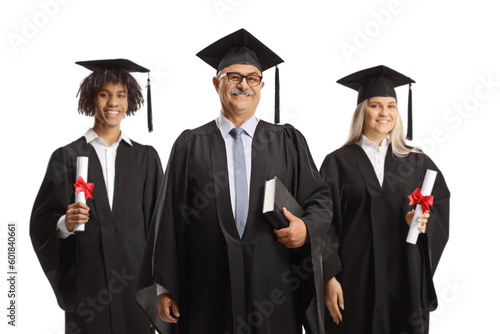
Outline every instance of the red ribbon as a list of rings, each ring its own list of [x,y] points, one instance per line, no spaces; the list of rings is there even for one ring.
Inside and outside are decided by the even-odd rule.
[[[85,182],[81,176],[80,175],[74,185],[75,189],[75,194],[80,192],[84,192],[85,198],[86,201],[89,197],[93,199],[92,190],[93,192],[94,184],[92,183],[85,183]]]
[[[429,206],[433,206],[433,196],[423,196],[419,188],[417,188],[411,195],[407,195],[410,200],[410,204],[408,205],[420,204],[422,208],[422,212],[430,211]]]

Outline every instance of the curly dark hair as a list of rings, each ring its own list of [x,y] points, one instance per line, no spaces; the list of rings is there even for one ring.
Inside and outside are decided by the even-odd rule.
[[[115,67],[112,68],[98,69],[84,79],[80,86],[77,96],[80,95],[78,106],[78,112],[87,116],[94,116],[96,112],[95,107],[96,96],[97,90],[104,86],[106,83],[111,82],[114,84],[120,83],[126,86],[128,99],[128,109],[125,114],[128,116],[133,115],[144,103],[141,88],[133,76],[126,69]]]

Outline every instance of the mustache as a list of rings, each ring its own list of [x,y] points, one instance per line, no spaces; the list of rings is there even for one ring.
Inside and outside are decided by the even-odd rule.
[[[255,94],[256,93],[250,90],[241,90],[237,88],[235,88],[230,90],[229,89],[229,94],[232,95],[239,95],[254,96]]]

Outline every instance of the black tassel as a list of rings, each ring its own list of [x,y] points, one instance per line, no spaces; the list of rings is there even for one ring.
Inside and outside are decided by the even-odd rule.
[[[411,82],[409,85],[408,108],[408,121],[407,134],[406,139],[409,140],[413,140],[413,131],[412,112],[412,93]]]
[[[276,64],[275,73],[275,116],[274,123],[279,125],[280,121],[280,93],[279,74],[279,69],[277,65]]]
[[[147,104],[148,124],[148,128],[149,132],[152,132],[153,130],[152,117],[152,111],[151,92],[151,86],[149,76],[149,72],[148,74],[147,95]]]

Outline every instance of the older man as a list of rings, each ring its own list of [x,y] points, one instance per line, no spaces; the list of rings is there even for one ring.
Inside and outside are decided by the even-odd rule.
[[[323,301],[315,299],[315,290],[321,290],[321,255],[322,245],[331,216],[330,193],[318,174],[304,137],[290,125],[274,125],[258,119],[255,114],[263,87],[262,72],[282,61],[278,56],[245,30],[242,29],[221,39],[200,52],[198,56],[218,70],[212,81],[221,101],[221,112],[217,119],[196,129],[183,132],[174,144],[153,220],[157,227],[153,258],[143,260],[143,273],[153,272],[153,277],[137,290],[136,297],[149,313],[155,326],[163,333],[302,333],[302,324],[310,332],[320,332]],[[283,209],[290,227],[275,231],[262,213],[265,181],[275,177],[279,178],[304,209],[304,214],[300,218]],[[147,303],[153,281],[157,286],[157,311]],[[152,252],[154,237],[150,235],[150,248]]]

